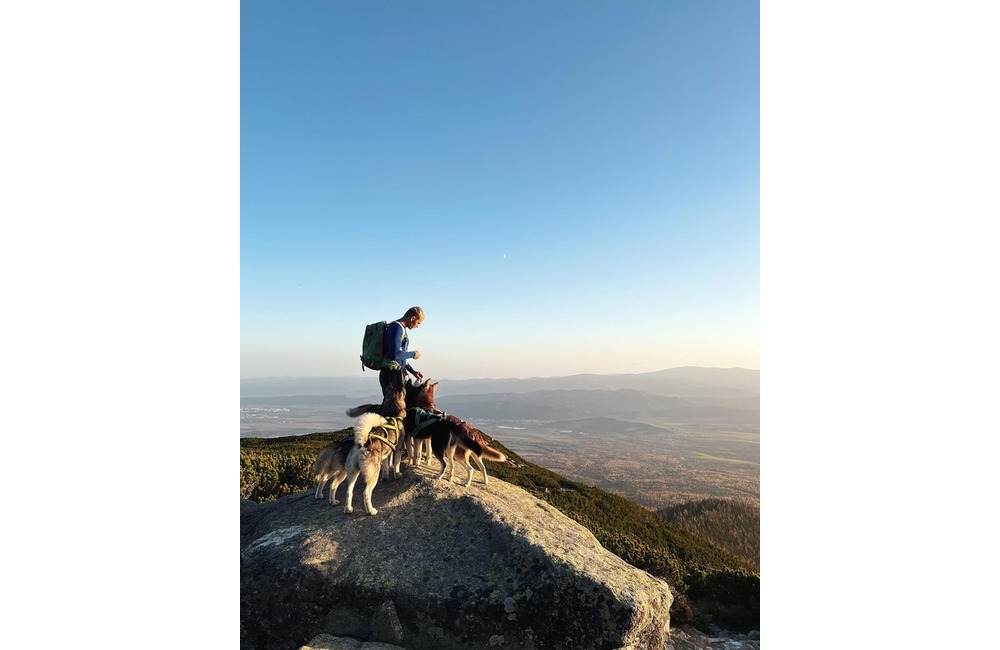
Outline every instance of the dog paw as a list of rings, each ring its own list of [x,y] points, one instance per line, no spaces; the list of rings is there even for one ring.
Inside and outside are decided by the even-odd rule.
[[[368,514],[372,516],[378,514],[378,510],[374,508],[372,508],[372,509]]]
[[[353,508],[349,506],[345,507],[345,512],[346,514],[350,514],[353,513]]]
[[[331,505],[334,506],[340,505],[341,502],[338,500],[332,500]]]

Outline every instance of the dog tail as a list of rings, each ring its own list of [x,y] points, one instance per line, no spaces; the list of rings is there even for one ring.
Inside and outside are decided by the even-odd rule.
[[[489,446],[486,440],[480,435],[469,435],[470,432],[463,426],[457,423],[451,422],[452,426],[452,433],[458,441],[458,444],[470,450],[485,460],[500,462],[506,461],[506,456],[501,452]]]
[[[380,415],[376,413],[363,413],[359,418],[355,428],[355,433],[354,438],[357,445],[364,446],[368,441],[370,432],[373,428],[386,425],[387,421]]]
[[[377,404],[365,404],[353,408],[347,409],[346,414],[350,417],[357,417],[366,413],[378,413],[381,409],[381,405]]]
[[[327,463],[326,462],[329,446],[321,451],[318,456],[312,467],[312,474],[314,478],[318,479],[322,473]]]
[[[483,459],[496,462],[505,462],[507,459],[506,455],[496,449],[484,444],[483,447],[483,451],[480,455]]]
[[[473,449],[472,444],[468,445],[472,450],[485,460],[497,462],[505,462],[507,459],[506,455],[496,449],[491,447],[481,432],[464,421],[460,421],[457,424],[465,439],[476,445]]]

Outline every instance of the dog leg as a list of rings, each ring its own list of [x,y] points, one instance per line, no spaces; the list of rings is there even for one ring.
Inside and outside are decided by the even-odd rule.
[[[450,462],[449,482],[453,482],[454,478],[455,462],[455,458],[454,458],[457,445],[455,444],[451,444],[446,451],[446,456]]]
[[[320,500],[323,498],[323,489],[326,483],[327,479],[326,475],[321,475],[317,480],[317,485],[315,493],[315,499]]]
[[[474,454],[466,453],[464,460],[468,475],[465,487],[471,486],[473,479],[473,473],[474,471],[469,459],[470,454],[473,458],[477,458]]]
[[[348,476],[348,484],[347,489],[345,513],[350,514],[353,512],[352,502],[353,504],[353,493],[356,482],[360,474],[360,468],[352,468]]]
[[[402,473],[401,467],[403,455],[403,447],[401,444],[397,444],[397,448],[392,452],[390,457],[394,464],[394,478],[401,477]]]
[[[340,469],[333,477],[332,483],[330,488],[329,499],[331,506],[337,506],[340,502],[334,497],[339,486],[346,477],[346,472],[344,469]]]
[[[366,483],[363,495],[364,499],[364,503],[367,513],[372,516],[377,514],[378,510],[373,507],[371,500],[371,495],[378,481],[378,471],[367,471],[364,478]]]
[[[480,472],[482,473],[484,485],[488,485],[488,478],[485,466],[480,456],[472,452],[471,456],[478,466]]]
[[[441,470],[436,479],[442,479],[447,468],[445,459],[450,438],[450,434],[445,431],[436,431],[431,438],[431,447],[434,454],[441,464]]]

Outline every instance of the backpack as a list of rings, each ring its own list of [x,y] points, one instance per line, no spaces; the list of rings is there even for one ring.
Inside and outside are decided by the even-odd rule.
[[[386,368],[397,370],[401,367],[398,362],[387,358],[384,349],[384,335],[387,324],[385,320],[366,325],[363,339],[361,359],[363,372],[366,367],[375,370]]]

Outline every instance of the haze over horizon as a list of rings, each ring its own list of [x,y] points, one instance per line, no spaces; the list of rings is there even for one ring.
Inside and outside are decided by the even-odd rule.
[[[675,366],[759,368],[759,181],[759,7],[757,3],[472,3],[271,3],[252,0],[241,4],[240,295],[241,377],[354,375],[362,372],[358,358],[365,324],[398,318],[413,304],[426,309],[426,321],[410,338],[423,357],[411,364],[426,375],[458,379],[650,372]]]
[[[556,374],[521,376],[505,376],[489,377],[485,376],[465,377],[456,377],[441,375],[431,376],[425,372],[425,376],[435,380],[507,380],[569,377],[577,375],[619,375],[646,374],[686,369],[727,370],[745,370],[759,372],[760,368],[748,368],[736,366],[728,367],[688,366],[678,366],[670,368],[661,368],[656,370],[618,373],[609,372]],[[240,377],[244,380],[262,379],[327,378],[355,378],[363,375],[359,372],[346,375],[321,374],[315,375],[291,375],[287,374],[249,377],[250,376]],[[373,372],[367,368],[364,373]]]

